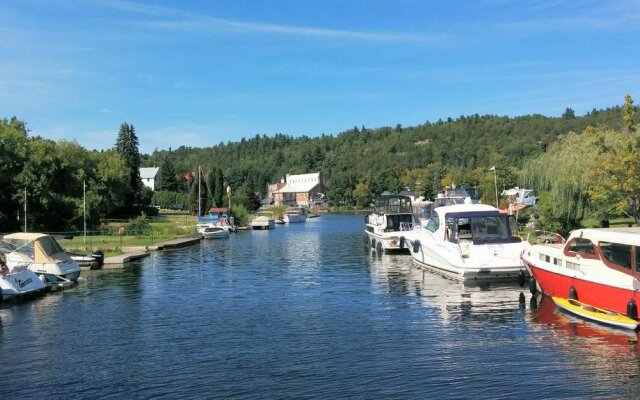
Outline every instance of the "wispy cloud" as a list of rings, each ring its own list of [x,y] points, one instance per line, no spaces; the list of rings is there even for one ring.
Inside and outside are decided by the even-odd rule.
[[[416,42],[437,44],[453,40],[455,35],[447,33],[417,33],[395,32],[380,32],[333,29],[329,28],[294,25],[274,24],[250,21],[226,19],[199,14],[197,15],[176,9],[152,5],[145,5],[130,1],[114,0],[103,0],[102,6],[144,16],[146,18],[131,23],[139,26],[154,29],[176,30],[210,32],[223,31],[232,31],[238,33],[263,33],[302,37],[337,39],[345,39],[380,42]]]

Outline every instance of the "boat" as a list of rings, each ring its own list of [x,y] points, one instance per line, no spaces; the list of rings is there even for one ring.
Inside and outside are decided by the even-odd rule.
[[[208,227],[203,230],[202,234],[205,239],[213,239],[226,238],[230,236],[230,230],[227,228],[219,226],[211,226],[213,227]]]
[[[573,299],[567,298],[552,297],[552,299],[556,305],[562,309],[571,313],[590,320],[609,325],[615,326],[621,328],[630,329],[634,330],[638,328],[638,321],[627,316],[614,311],[607,310],[589,305]]]
[[[437,194],[437,195],[433,202],[432,207],[433,208],[458,204],[464,204],[467,199],[471,199],[471,202],[475,204],[479,204],[477,192],[474,188],[456,187],[450,187],[444,188],[442,192]]]
[[[294,223],[305,222],[307,218],[307,214],[306,210],[302,207],[290,207],[286,209],[282,220],[286,223]]]
[[[481,281],[494,280],[506,280],[526,278],[526,271],[520,260],[520,254],[530,245],[519,237],[515,218],[511,215],[501,213],[497,208],[487,205],[474,203],[469,197],[465,204],[459,204],[434,208],[434,212],[426,225],[404,233],[403,240],[407,242],[414,261],[420,266],[456,280],[464,281],[471,280]]]
[[[55,283],[74,282],[78,280],[81,270],[80,266],[62,248],[53,236],[41,233],[16,233],[7,235],[2,238],[2,243],[3,251],[6,256],[7,264],[10,269],[16,266],[25,265],[48,283]]]
[[[500,195],[508,197],[509,203],[519,208],[523,208],[533,206],[538,203],[538,199],[535,195],[535,193],[533,190],[529,189],[520,188],[516,186],[516,187],[509,189],[504,190]]]
[[[98,269],[102,267],[104,263],[104,253],[100,250],[99,250],[87,255],[69,252],[67,252],[72,259],[78,263],[81,268]]]
[[[263,230],[274,229],[276,222],[272,212],[267,212],[263,211],[255,215],[251,221],[250,225],[252,229],[257,230]]]
[[[9,266],[5,261],[7,257],[0,252],[0,303],[6,300],[27,296],[44,292],[48,287],[34,272],[30,270],[26,264]]]
[[[399,195],[381,195],[374,200],[374,205],[373,212],[365,217],[365,242],[378,253],[403,250],[407,251],[408,249],[400,239],[405,232],[413,229],[417,222],[414,216],[410,197]]]
[[[539,290],[548,296],[574,299],[594,307],[617,312],[634,319],[638,318],[637,305],[640,299],[640,226],[629,228],[593,228],[579,229],[571,232],[565,243],[541,243],[532,246],[522,254],[522,261],[531,274],[530,290],[533,294]]]

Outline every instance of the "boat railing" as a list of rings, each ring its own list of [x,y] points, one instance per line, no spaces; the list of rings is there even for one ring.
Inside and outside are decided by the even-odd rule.
[[[414,224],[411,222],[401,222],[399,227],[400,229],[400,231],[410,231],[414,229]]]

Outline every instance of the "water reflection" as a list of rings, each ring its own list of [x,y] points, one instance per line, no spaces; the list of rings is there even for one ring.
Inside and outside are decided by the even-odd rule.
[[[384,255],[379,257],[372,254],[370,262],[371,272],[374,278],[373,284],[376,291],[394,295],[407,295],[419,298],[419,303],[425,307],[439,310],[441,320],[446,323],[478,323],[520,321],[524,320],[525,309],[523,289],[510,283],[482,283],[453,281],[442,276],[420,268],[413,263],[411,257],[404,255]]]

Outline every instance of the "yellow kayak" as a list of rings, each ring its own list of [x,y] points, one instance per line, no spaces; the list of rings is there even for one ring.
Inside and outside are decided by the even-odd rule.
[[[595,307],[576,300],[556,297],[552,297],[555,304],[559,307],[567,311],[582,317],[605,324],[611,325],[622,328],[634,330],[638,328],[638,321],[616,312]]]

